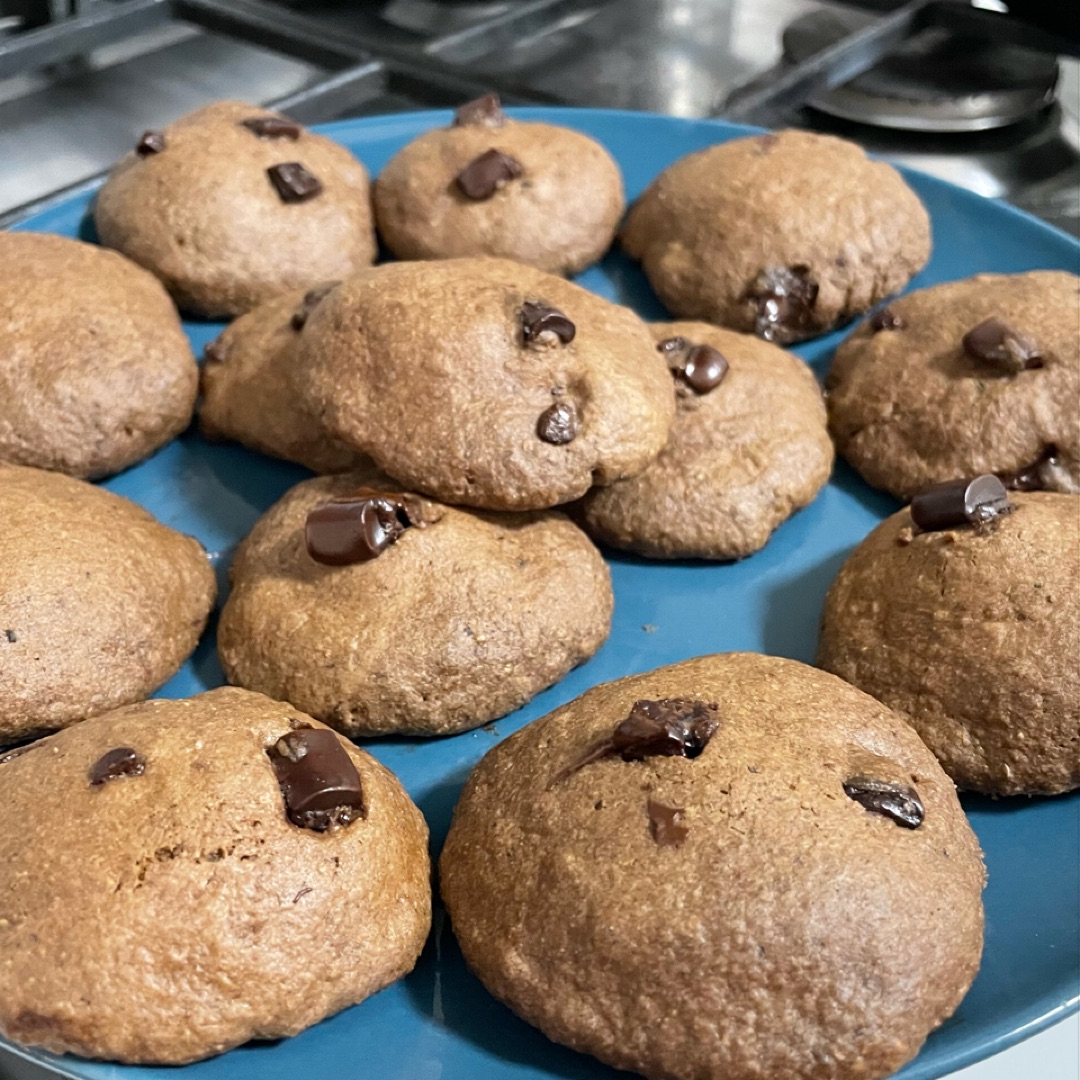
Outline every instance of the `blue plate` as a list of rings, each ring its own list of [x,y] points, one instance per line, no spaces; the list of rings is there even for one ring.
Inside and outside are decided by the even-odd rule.
[[[456,797],[470,768],[497,740],[597,683],[712,651],[752,650],[812,661],[823,594],[849,551],[895,504],[842,466],[814,504],[783,525],[764,551],[735,564],[657,563],[611,554],[616,603],[612,637],[595,658],[515,714],[485,729],[439,740],[385,739],[368,747],[401,778],[431,825],[433,854],[441,848]],[[553,1080],[613,1080],[622,1074],[553,1044],[490,997],[465,967],[442,912],[437,909],[433,934],[415,972],[393,987],[288,1041],[247,1046],[182,1070],[184,1080],[356,1080]],[[1077,1007],[1080,945],[1080,792],[1040,801],[963,799],[989,863],[986,946],[981,972],[963,1005],[899,1076],[907,1080],[931,1080],[991,1054],[1068,1015]],[[190,432],[149,460],[105,485],[147,507],[165,523],[198,536],[223,566],[231,549],[269,505],[306,473],[234,447],[209,445]],[[934,227],[934,256],[913,288],[993,270],[1011,272],[1040,268],[1079,269],[1080,245],[1029,216],[915,172],[907,177],[929,209]],[[726,124],[603,110],[523,109],[517,115],[575,127],[604,143],[622,166],[630,198],[676,157],[748,131]],[[448,121],[446,113],[421,113],[342,122],[321,129],[353,150],[375,174],[395,151],[422,131]],[[664,314],[636,266],[616,253],[578,279],[589,289],[632,306],[650,320]],[[177,1069],[122,1067],[7,1048],[70,1077],[117,1080],[179,1080]],[[161,695],[178,698],[223,682],[211,634]],[[20,227],[93,239],[85,198],[43,212]],[[833,334],[796,350],[821,373],[842,334]],[[219,331],[217,325],[190,323],[191,340],[199,348]]]

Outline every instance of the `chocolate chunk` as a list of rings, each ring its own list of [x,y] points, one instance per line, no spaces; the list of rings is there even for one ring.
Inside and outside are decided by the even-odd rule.
[[[611,737],[611,752],[619,755],[625,760],[639,760],[651,756],[678,756],[695,759],[702,752],[719,725],[718,706],[684,698],[636,701],[627,717],[620,723]]]
[[[463,195],[474,201],[483,201],[489,199],[510,181],[521,176],[523,172],[521,164],[514,158],[497,149],[490,149],[477,157],[460,171],[454,181]]]
[[[147,130],[143,134],[137,144],[135,149],[138,156],[145,157],[158,154],[165,150],[166,142],[162,132],[154,130]]]
[[[888,818],[898,825],[910,829],[916,829],[922,824],[925,816],[924,808],[916,791],[907,786],[856,776],[844,782],[843,788],[846,795],[863,806],[868,811]]]
[[[455,112],[453,126],[484,126],[494,128],[502,127],[506,120],[506,115],[502,112],[500,97],[495,93],[488,93],[459,107]]]
[[[302,728],[287,732],[268,751],[285,804],[286,814],[292,823],[302,828],[323,832],[333,827],[345,827],[364,814],[361,780],[355,765],[335,732],[321,728]]]
[[[6,629],[3,633],[5,640],[9,643],[15,644],[18,639],[16,631],[12,629]]]
[[[1008,489],[1022,491],[1035,491],[1048,490],[1052,487],[1048,481],[1048,475],[1058,463],[1056,446],[1048,446],[1039,458],[1015,471],[996,474]]]
[[[92,786],[99,786],[122,777],[140,777],[145,771],[145,759],[131,747],[118,747],[107,752],[89,770],[89,781]]]
[[[688,828],[683,823],[684,809],[668,806],[650,798],[646,802],[651,836],[658,846],[679,848],[688,837]]]
[[[673,359],[677,361],[692,348],[691,342],[683,336],[677,336],[661,340],[655,347],[671,365]]]
[[[708,345],[703,344],[696,346],[690,350],[677,376],[697,394],[703,395],[716,388],[724,379],[729,369],[728,361],[719,351]]]
[[[579,432],[580,424],[576,407],[572,401],[565,401],[554,404],[541,414],[537,423],[537,433],[541,440],[553,445],[564,445],[572,442]]]
[[[283,203],[295,203],[309,200],[322,192],[323,188],[322,183],[299,162],[291,162],[274,165],[265,171]]]
[[[1031,337],[1015,329],[998,318],[989,318],[968,331],[962,339],[963,348],[968,357],[995,368],[1006,374],[1016,374],[1022,371],[1043,367],[1044,360],[1038,345]]]
[[[804,336],[812,329],[812,314],[820,288],[810,275],[810,268],[804,264],[791,267],[768,267],[762,270],[745,291],[743,299],[751,303],[754,310],[754,332],[765,340],[785,344]]]
[[[203,353],[205,362],[210,363],[222,363],[226,360],[227,351],[220,337],[208,343],[204,348]]]
[[[545,345],[552,344],[556,341],[567,344],[574,340],[576,333],[576,326],[565,314],[558,309],[542,303],[526,301],[522,306],[521,313],[523,338],[526,345]]]
[[[917,493],[912,500],[910,510],[912,521],[921,531],[938,531],[969,523],[980,528],[987,527],[1015,509],[1001,480],[991,473],[970,479],[960,479],[931,486]]]
[[[308,291],[304,296],[300,305],[293,314],[290,321],[291,327],[298,331],[304,327],[311,314],[327,295],[335,289],[340,282],[334,281],[316,287]]]
[[[247,118],[241,122],[242,126],[261,138],[272,139],[283,138],[296,141],[303,131],[301,125],[287,118],[274,116],[264,116]]]
[[[888,307],[883,307],[874,313],[870,320],[870,326],[874,333],[904,329],[906,325],[904,318]]]
[[[327,501],[313,508],[308,515],[305,524],[305,540],[308,553],[313,560],[331,566],[349,565],[373,559],[399,540],[408,527],[423,524],[416,498],[410,495],[360,488],[353,494]]]

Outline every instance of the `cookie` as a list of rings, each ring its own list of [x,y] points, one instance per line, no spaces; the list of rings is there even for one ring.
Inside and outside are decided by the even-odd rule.
[[[887,164],[869,160],[859,146],[836,137],[789,130],[731,140],[682,157],[656,178],[631,209],[620,237],[629,256],[640,261],[653,287],[673,316],[713,322],[783,344],[818,335],[852,318],[903,287],[930,257],[930,223],[925,208],[897,171]]]
[[[588,538],[564,516],[553,512],[516,515],[479,514],[444,506],[400,491],[372,469],[336,477],[318,478],[296,486],[262,518],[240,548],[231,571],[232,590],[217,629],[219,654],[228,681],[284,699],[349,735],[441,735],[474,727],[511,712],[592,655],[608,636],[613,602],[608,569]]]
[[[228,687],[185,700],[154,700],[120,709],[0,758],[5,807],[20,827],[3,830],[0,847],[5,883],[0,899],[0,1028],[6,1038],[52,1051],[136,1063],[183,1064],[251,1040],[287,1037],[372,994],[412,969],[428,932],[431,904],[426,825],[395,776],[366,753],[286,704]]]
[[[664,451],[640,475],[590,492],[580,505],[581,519],[589,534],[605,543],[656,558],[738,559],[763,547],[776,527],[815,497],[830,475],[833,457],[821,393],[812,372],[800,359],[754,337],[693,322],[656,324],[651,327],[658,349],[670,365],[677,398],[677,413]]]
[[[826,382],[831,429],[839,451],[871,485],[907,499],[926,485],[987,472],[1001,473],[1017,486],[1080,493],[1080,337],[1077,332],[1080,277],[1055,270],[1011,275],[986,274],[925,289],[897,299],[861,326],[837,351]]]
[[[153,272],[163,281],[182,309],[207,317],[236,316],[283,292],[342,277],[374,261],[376,250],[367,170],[347,149],[265,108],[225,100],[194,111],[160,131],[148,131],[114,169],[95,200],[94,219],[101,240]]]
[[[172,676],[196,646],[215,599],[215,577],[200,543],[158,523],[146,510],[106,490],[58,474],[28,468],[0,465],[0,519],[4,524],[4,538],[0,548],[0,745],[41,734],[148,696]]]
[[[989,526],[963,519],[964,490],[972,485],[962,482],[943,489],[959,509],[956,517],[931,519],[925,532],[913,523],[913,514],[922,521],[926,494],[879,525],[850,555],[829,591],[824,608],[818,663],[906,716],[959,787],[992,795],[1055,794],[1080,786],[1080,517],[1080,498],[1041,492],[1011,494],[1012,512],[998,512]]]
[[[116,473],[145,458],[178,435],[190,423],[199,381],[194,358],[172,301],[155,277],[116,253],[60,236],[26,232],[0,232],[0,336],[4,343],[4,359],[0,367],[0,461],[58,471],[82,478],[97,478]]]
[[[234,440],[253,450],[302,464],[319,473],[343,472],[366,462],[364,455],[340,443],[326,431],[319,416],[308,404],[305,396],[293,382],[296,345],[307,316],[336,283],[326,283],[308,290],[295,290],[273,299],[237,319],[206,349],[202,372],[199,418],[202,435],[211,440]]]
[[[494,94],[460,108],[451,126],[425,132],[391,158],[374,185],[374,206],[379,233],[387,247],[400,259],[433,259],[487,255],[508,258],[557,274],[573,274],[599,259],[611,245],[625,205],[621,172],[611,155],[594,139],[564,126],[514,120],[503,113]]]
[[[449,503],[496,509],[539,509],[576,499],[595,483],[605,484],[643,470],[664,446],[675,409],[670,377],[645,325],[634,313],[564,280],[506,259],[457,259],[384,265],[354,276],[328,294],[310,315],[300,335],[294,379],[329,432],[345,444],[367,454],[401,485]]]
[[[984,873],[979,848],[950,783],[926,747],[897,714],[831,676],[792,661],[746,654],[699,658],[597,687],[498,744],[473,771],[461,797],[440,862],[441,889],[466,961],[492,993],[554,1040],[655,1080],[759,1080],[784,1077],[872,1080],[887,1076],[916,1054],[927,1034],[953,1012],[976,974],[982,946]]]

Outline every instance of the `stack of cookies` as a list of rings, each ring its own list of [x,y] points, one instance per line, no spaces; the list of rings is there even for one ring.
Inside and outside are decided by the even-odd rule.
[[[122,1062],[187,1063],[254,1039],[288,1037],[410,972],[430,931],[432,900],[427,823],[398,780],[350,738],[455,735],[509,714],[595,654],[608,636],[616,597],[598,543],[657,559],[748,558],[828,483],[836,448],[870,484],[910,501],[852,552],[826,599],[817,668],[748,653],[703,657],[599,686],[495,746],[469,777],[440,860],[441,891],[466,959],[489,991],[555,1040],[650,1078],[876,1080],[907,1062],[968,991],[982,955],[984,863],[955,788],[1000,795],[1058,793],[1078,787],[1080,367],[1076,276],[1055,272],[976,277],[895,298],[930,257],[930,218],[899,173],[840,139],[792,131],[738,138],[676,160],[626,214],[622,175],[604,147],[570,128],[509,118],[490,94],[401,149],[374,183],[348,150],[281,115],[237,102],[217,103],[143,136],[102,187],[93,212],[102,247],[36,234],[0,234],[0,325],[10,346],[0,387],[0,748],[0,789],[21,829],[0,835],[0,1032],[18,1042]],[[205,350],[197,419],[202,435],[306,466],[314,473],[267,511],[236,551],[215,641],[228,686],[181,701],[146,701],[195,650],[216,600],[215,575],[201,546],[91,482],[137,464],[192,421],[200,378],[177,313],[235,319]],[[603,257],[618,237],[676,321],[653,324],[566,279]],[[836,353],[823,394],[810,367],[783,347],[822,334],[869,315]],[[398,261],[375,266],[378,236]]]

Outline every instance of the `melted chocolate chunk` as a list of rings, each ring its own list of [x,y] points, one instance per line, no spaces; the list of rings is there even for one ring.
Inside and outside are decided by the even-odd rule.
[[[305,524],[305,542],[308,553],[313,560],[331,566],[349,565],[374,559],[398,540],[410,526],[424,525],[415,496],[360,487],[354,494],[329,500],[313,508],[308,515]]]
[[[1050,485],[1047,480],[1047,475],[1057,464],[1057,448],[1049,445],[1039,458],[1015,471],[996,474],[1008,489],[1022,491],[1033,491],[1050,490]]]
[[[155,155],[165,150],[166,142],[163,132],[153,130],[147,130],[142,135],[135,148],[138,157],[145,157]]]
[[[995,368],[1005,374],[1017,374],[1022,371],[1044,367],[1044,359],[1038,346],[1034,339],[1010,326],[998,318],[989,318],[968,331],[962,339],[963,349],[968,356],[981,363]]]
[[[917,829],[923,822],[925,814],[923,805],[916,791],[912,787],[856,776],[844,782],[843,788],[846,795],[863,806],[868,811],[888,818],[898,825],[910,829]]]
[[[334,827],[345,827],[364,814],[361,780],[355,765],[336,734],[329,729],[301,728],[286,733],[267,751],[283,796],[287,816],[291,822],[299,827],[322,832]]]
[[[302,330],[311,314],[327,295],[335,289],[340,282],[334,281],[316,287],[308,291],[304,296],[300,305],[293,314],[290,321],[291,327],[297,331]]]
[[[520,177],[523,173],[523,168],[519,162],[509,155],[497,149],[490,149],[477,157],[460,171],[455,180],[456,185],[463,195],[474,201],[483,201],[491,198],[510,181]]]
[[[483,126],[495,128],[501,127],[506,122],[506,117],[502,110],[499,96],[495,93],[488,93],[459,107],[455,112],[453,126]]]
[[[651,756],[678,756],[692,759],[699,756],[719,726],[718,707],[701,701],[682,699],[637,700],[626,718],[615,730],[610,741],[611,751],[626,760],[639,760]]]
[[[912,500],[910,507],[912,521],[921,531],[937,531],[968,524],[981,528],[988,527],[1015,509],[1001,480],[991,473],[970,479],[960,479],[931,486],[917,493]]]
[[[576,326],[563,312],[558,309],[542,303],[528,301],[522,304],[521,315],[523,340],[526,345],[546,345],[556,343],[569,344],[576,337]]]
[[[688,828],[683,823],[684,809],[668,806],[650,798],[646,802],[651,836],[658,846],[679,848],[688,836]]]
[[[89,770],[89,781],[92,786],[99,786],[122,777],[140,777],[145,771],[145,759],[131,747],[119,747],[105,753]]]
[[[281,201],[285,203],[295,203],[307,201],[320,194],[323,189],[322,183],[299,162],[290,162],[275,165],[268,168],[266,172]]]
[[[542,441],[554,445],[564,445],[572,442],[579,432],[580,424],[576,407],[572,401],[563,401],[552,405],[541,414],[537,423],[537,434]]]
[[[745,291],[743,299],[751,302],[755,311],[754,320],[754,332],[765,340],[780,343],[790,342],[806,335],[812,327],[812,314],[820,288],[810,275],[810,268],[804,264],[791,267],[768,267],[762,270]]]
[[[3,632],[3,636],[6,642],[13,644],[16,643],[18,639],[16,631],[12,629],[5,629]]]
[[[294,141],[300,137],[303,129],[298,123],[284,117],[268,116],[246,118],[241,122],[242,126],[261,138],[272,139],[284,138]]]
[[[888,307],[883,307],[874,313],[870,320],[871,329],[875,333],[883,331],[894,331],[902,329],[906,326],[905,319]]]
[[[655,346],[672,367],[672,361],[680,362],[682,357],[692,348],[691,342],[683,336],[676,336],[662,340]]]

